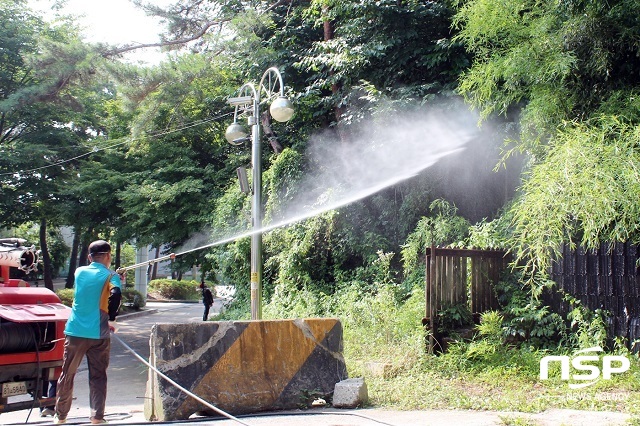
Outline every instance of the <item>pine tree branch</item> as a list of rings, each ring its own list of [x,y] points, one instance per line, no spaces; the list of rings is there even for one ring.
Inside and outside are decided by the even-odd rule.
[[[191,36],[184,38],[153,43],[148,43],[131,45],[127,45],[106,51],[101,54],[101,56],[106,58],[142,48],[172,46],[186,44],[200,38],[206,34],[213,25],[220,25],[229,20],[217,20],[205,23],[201,30]]]

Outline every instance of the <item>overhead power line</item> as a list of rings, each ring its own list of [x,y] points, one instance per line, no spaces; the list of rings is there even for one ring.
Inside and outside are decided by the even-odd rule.
[[[94,147],[91,151],[68,159],[58,161],[48,165],[31,169],[27,169],[11,172],[0,173],[0,176],[33,173],[45,169],[62,165],[78,159],[84,157],[103,151],[104,151],[141,139],[140,137],[134,138],[127,137],[116,139],[113,141],[125,140],[100,148]],[[178,132],[217,120],[233,114],[233,112],[229,112],[218,116],[193,122],[179,128],[164,131],[148,135],[147,137],[155,138]]]

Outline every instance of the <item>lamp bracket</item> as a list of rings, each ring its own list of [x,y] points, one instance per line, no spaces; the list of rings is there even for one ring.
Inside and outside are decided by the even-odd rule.
[[[228,103],[232,106],[245,106],[250,104],[254,101],[252,96],[240,96],[238,97],[232,97],[228,98]]]

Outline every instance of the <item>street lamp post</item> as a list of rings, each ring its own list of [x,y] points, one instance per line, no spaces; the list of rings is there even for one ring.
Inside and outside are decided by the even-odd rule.
[[[238,97],[232,97],[228,99],[229,104],[235,107],[234,121],[225,132],[225,137],[230,144],[238,145],[247,140],[247,132],[237,121],[239,107],[249,112],[248,124],[251,128],[252,154],[252,218],[250,287],[251,295],[251,320],[258,320],[262,318],[261,288],[262,280],[262,234],[260,230],[262,226],[262,183],[261,138],[259,121],[260,117],[261,94],[265,93],[265,101],[273,100],[270,107],[270,112],[275,121],[286,122],[292,117],[294,111],[291,103],[284,95],[284,86],[281,74],[277,68],[273,67],[266,70],[261,79],[259,85],[255,86],[251,83],[245,83],[239,90]]]

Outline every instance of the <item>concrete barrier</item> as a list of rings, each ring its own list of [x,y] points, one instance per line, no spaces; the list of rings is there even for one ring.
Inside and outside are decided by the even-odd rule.
[[[335,384],[348,377],[343,356],[342,326],[338,319],[310,319],[255,321],[210,322],[179,324],[156,324],[152,329],[150,341],[150,363],[167,376],[188,390],[220,409],[234,415],[263,411],[297,408],[309,391],[326,398],[332,394]],[[149,420],[165,421],[182,420],[197,412],[214,413],[210,409],[190,397],[149,369],[145,407],[145,417]]]

